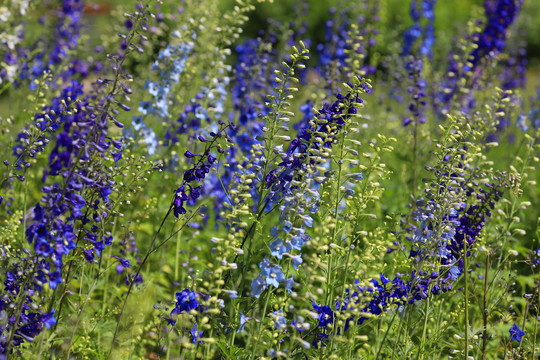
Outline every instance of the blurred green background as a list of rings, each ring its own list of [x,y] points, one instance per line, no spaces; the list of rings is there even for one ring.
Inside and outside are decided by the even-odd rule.
[[[436,36],[440,38],[448,38],[457,33],[470,19],[483,18],[483,0],[438,0],[435,10]],[[525,30],[525,39],[527,43],[527,51],[531,64],[536,67],[540,62],[540,11],[540,0],[524,0],[523,7],[516,25]],[[273,3],[258,4],[257,9],[252,15],[244,33],[245,37],[254,37],[259,29],[267,27],[267,18],[277,19],[282,22],[287,22],[295,20],[296,15],[292,8],[300,3],[298,0],[274,0]],[[324,24],[329,18],[328,14],[331,7],[338,9],[345,7],[353,8],[357,3],[359,7],[366,2],[371,5],[376,2],[372,0],[357,0],[347,1],[335,0],[331,1],[317,0],[305,0],[309,7],[309,13],[307,17],[309,24],[309,34],[314,44],[322,42],[324,35]],[[380,20],[379,31],[398,31],[404,29],[412,24],[409,12],[410,0],[380,0]],[[234,0],[219,0],[221,9],[234,5]]]

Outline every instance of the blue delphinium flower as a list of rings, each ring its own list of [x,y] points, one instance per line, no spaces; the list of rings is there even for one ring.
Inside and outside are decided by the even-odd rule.
[[[269,109],[265,104],[267,94],[272,93],[272,80],[274,75],[269,65],[269,61],[272,55],[268,50],[266,44],[260,39],[249,39],[235,48],[238,55],[238,60],[234,68],[235,77],[231,89],[232,100],[234,107],[238,114],[238,128],[233,135],[239,148],[243,153],[248,154],[254,144],[260,143],[255,139],[262,134],[262,129],[264,125],[259,119],[262,115],[268,114]]]
[[[28,48],[21,46],[25,33],[20,26],[15,26],[17,45],[10,39],[11,45],[2,43],[2,47],[6,46],[8,51],[3,57],[0,69],[0,84],[5,81],[13,81],[16,86],[28,80],[30,90],[35,90],[37,85],[33,80],[43,76],[44,72],[50,71],[67,59],[69,63],[65,70],[58,74],[63,80],[72,79],[76,76],[87,77],[90,66],[82,60],[69,58],[67,54],[78,45],[80,39],[83,19],[84,0],[62,0],[60,6],[53,10],[54,16],[51,16],[52,34],[46,38],[41,38]],[[57,86],[52,81],[51,86]],[[20,14],[24,15],[25,11]]]
[[[179,314],[183,312],[188,312],[199,307],[199,303],[197,300],[197,294],[193,291],[188,288],[186,288],[180,292],[177,292],[175,296],[176,298],[176,304],[174,309],[172,310],[171,315],[175,314]]]
[[[472,65],[476,66],[481,58],[485,56],[491,52],[500,53],[505,49],[506,43],[507,30],[517,17],[522,5],[522,0],[485,0],[484,5],[486,12],[487,22],[479,37],[478,46],[471,55],[473,56]]]
[[[196,345],[200,343],[201,344],[204,342],[200,341],[203,331],[196,331],[198,330],[197,323],[195,323],[190,331],[190,332],[192,336],[192,343]]]
[[[411,114],[411,116],[404,119],[403,125],[406,126],[412,123],[415,124],[422,124],[426,122],[425,114],[426,100],[425,102],[426,94],[426,89],[427,85],[426,81],[422,78],[423,74],[423,64],[422,60],[415,60],[413,59],[407,63],[407,69],[409,73],[409,78],[411,82],[408,92],[411,94],[412,100],[408,108]]]
[[[40,202],[30,209],[25,235],[28,241],[33,247],[34,253],[25,261],[32,270],[31,277],[35,278],[37,285],[31,291],[40,292],[45,283],[52,289],[56,289],[64,280],[64,259],[76,249],[80,250],[77,254],[92,262],[103,253],[104,247],[112,244],[112,238],[102,226],[112,220],[102,221],[110,215],[114,202],[109,198],[116,183],[112,171],[101,171],[111,159],[117,163],[121,156],[122,142],[111,138],[108,131],[113,123],[120,128],[124,126],[116,118],[120,111],[129,111],[130,107],[118,100],[121,94],[128,95],[130,91],[126,84],[129,76],[122,67],[118,57],[110,56],[114,71],[113,77],[117,80],[99,78],[92,91],[83,96],[83,86],[77,82],[71,82],[71,86],[63,89],[59,98],[55,98],[52,105],[36,117],[36,125],[41,128],[49,126],[55,132],[51,139],[52,147],[43,178],[45,184],[42,189],[43,195]],[[28,323],[28,334],[20,333],[27,340],[32,339],[40,333],[44,326],[50,326],[55,320],[51,312],[38,316],[34,314],[32,320],[27,319],[24,311],[19,314],[22,320]],[[137,14],[126,14],[127,17],[143,19],[147,16],[147,11],[137,11]],[[59,101],[64,107],[72,100],[70,112],[62,113],[57,107]],[[26,148],[15,149],[24,162]],[[63,60],[65,47],[58,51],[58,58]],[[51,123],[51,115],[58,116],[59,122]],[[46,183],[49,178],[57,179],[50,185]],[[72,2],[64,1],[66,11]],[[137,27],[133,32],[144,32],[143,28]],[[82,9],[82,2],[72,1],[78,6]],[[10,346],[19,345],[16,340]],[[125,56],[132,50],[125,50]],[[72,262],[79,258],[72,256]],[[42,142],[47,143],[43,137]]]
[[[278,264],[272,264],[266,256],[259,264],[259,267],[261,270],[258,276],[253,280],[251,284],[252,290],[251,294],[258,298],[263,290],[265,290],[269,285],[273,285],[275,288],[279,288],[279,283],[286,281],[285,276]]]
[[[276,288],[280,287],[279,286],[279,282],[285,281],[285,276],[281,270],[281,268],[276,263],[276,265],[263,269],[265,277],[266,277],[266,282],[268,285],[272,285]]]
[[[244,315],[243,311],[241,311],[239,319],[240,324],[238,328],[237,333],[239,333],[245,331],[244,326],[245,328],[246,323],[250,320],[252,319]]]
[[[413,25],[405,31],[404,38],[403,55],[405,56],[411,54],[413,46],[419,38],[421,41],[419,45],[419,55],[433,60],[433,53],[432,48],[436,39],[434,35],[435,30],[434,26],[435,16],[434,8],[436,4],[437,0],[412,0],[410,7],[410,15],[413,21]],[[428,24],[423,25],[424,19]]]
[[[319,314],[318,317],[319,322],[318,327],[325,328],[326,328],[328,324],[332,324],[334,320],[334,313],[332,309],[331,309],[329,305],[320,306],[315,303],[315,301],[313,301],[313,310],[314,310]]]
[[[277,330],[284,330],[287,326],[287,319],[283,316],[285,315],[282,309],[280,309],[270,313],[270,315],[274,320],[274,328]]]
[[[291,251],[292,250],[292,246],[288,243],[284,244],[282,240],[279,238],[270,244],[271,254],[273,256],[281,260],[283,258],[283,254],[284,254]]]
[[[463,258],[465,245],[468,249],[473,247],[485,224],[486,219],[491,216],[491,210],[502,195],[501,189],[507,186],[503,176],[494,178],[497,182],[480,185],[477,181],[472,181],[470,186],[469,181],[451,182],[466,188],[465,195],[471,204],[467,205],[461,197],[456,199],[452,198],[444,200],[456,203],[443,219],[444,225],[440,239],[434,237],[433,233],[428,237],[427,232],[435,220],[432,214],[436,206],[435,198],[431,198],[427,201],[417,201],[418,210],[414,212],[414,216],[420,223],[420,229],[415,237],[410,237],[412,245],[410,253],[411,260],[415,263],[426,261],[439,264],[439,271],[414,270],[410,275],[400,274],[391,280],[381,273],[380,282],[376,279],[372,279],[369,286],[360,288],[358,280],[356,288],[345,290],[346,297],[336,302],[336,309],[352,309],[359,308],[360,313],[368,313],[374,315],[379,315],[393,308],[399,308],[407,304],[412,304],[435,295],[452,290],[452,286],[464,272],[464,263]],[[319,326],[324,327],[334,313],[332,308],[328,305],[321,306],[314,304],[314,308],[319,314]],[[516,340],[520,339],[522,335],[517,328],[510,329],[512,335],[516,334]],[[364,323],[368,318],[360,315],[355,321],[358,325]],[[471,250],[464,256],[473,256]],[[447,179],[445,186],[450,186]],[[428,199],[431,193],[427,192]],[[346,323],[345,330],[349,327]],[[456,194],[460,192],[455,189]]]
[[[23,278],[24,268],[20,263],[11,263],[7,272],[5,273],[4,290],[0,298],[0,316],[1,320],[0,333],[0,357],[6,354],[7,347],[9,346],[11,350],[27,341],[31,342],[39,335],[44,328],[49,328],[56,323],[55,312],[54,308],[49,314],[36,309],[36,304],[38,300],[35,296],[42,291],[42,285],[47,281],[44,275],[43,271],[39,270],[36,274],[28,274],[32,277],[27,281]],[[20,259],[33,267],[41,265],[36,260],[25,258]],[[8,340],[9,334],[14,330],[12,342],[8,344]],[[0,250],[0,261],[4,262],[4,253]],[[15,309],[21,312],[18,314],[12,313]],[[21,306],[15,301],[22,301]]]
[[[521,342],[522,339],[521,339],[525,334],[525,332],[519,328],[519,327],[515,322],[514,324],[509,330],[511,336],[511,340]]]
[[[218,123],[219,128],[214,132],[210,132],[211,140],[203,135],[199,135],[197,140],[205,146],[205,150],[200,155],[187,150],[183,155],[193,166],[184,171],[181,185],[174,191],[174,198],[171,207],[176,218],[187,212],[185,206],[189,205],[193,206],[204,191],[204,181],[212,168],[217,166],[217,156],[225,152],[218,141],[220,138],[229,139],[228,131],[231,131],[237,127],[232,121],[226,122],[219,120]]]
[[[155,71],[159,71],[159,81],[146,80],[145,88],[153,100],[141,100],[138,110],[145,116],[155,116],[162,121],[169,119],[169,95],[172,90],[174,85],[179,83],[181,75],[184,71],[187,61],[194,48],[194,43],[191,41],[181,41],[176,44],[170,44],[164,49],[159,52],[158,58],[151,68]],[[144,138],[148,148],[148,154],[153,155],[157,150],[158,140],[154,130],[147,126],[142,116],[137,115],[132,118],[133,127],[138,134]],[[174,34],[177,38],[180,34],[176,32]]]

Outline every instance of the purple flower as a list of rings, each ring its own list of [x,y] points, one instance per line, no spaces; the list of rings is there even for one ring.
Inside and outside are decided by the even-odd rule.
[[[519,328],[519,327],[515,322],[514,324],[509,330],[511,336],[511,340],[521,342],[521,338],[525,335],[525,332]]]
[[[130,263],[129,260],[124,259],[120,257],[112,255],[114,256],[111,257],[118,259],[120,263],[123,268],[128,268],[130,267]]]
[[[329,306],[330,305],[318,306],[313,300],[313,309],[319,314],[318,318],[319,322],[318,326],[323,328],[327,327],[328,324],[332,324],[334,320],[334,313]]]
[[[192,340],[193,344],[197,345],[197,343],[202,343],[200,340],[201,337],[203,333],[203,331],[197,331],[197,323],[194,323],[194,324],[190,332],[192,336]]]
[[[194,291],[190,291],[190,288],[186,288],[182,291],[176,293],[176,305],[171,314],[179,314],[183,312],[188,312],[200,306],[197,300],[197,296]]]

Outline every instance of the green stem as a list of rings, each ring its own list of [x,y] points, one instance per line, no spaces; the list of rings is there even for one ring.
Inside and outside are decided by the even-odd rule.
[[[252,352],[250,357],[251,359],[255,359],[255,355],[261,336],[261,328],[265,318],[268,305],[270,297],[272,292],[272,288],[270,287],[267,293],[267,295],[264,306],[262,316],[258,325],[257,335],[257,339],[255,344],[252,348]]]
[[[378,360],[379,357],[382,349],[387,337],[391,327],[394,321],[396,316],[397,316],[397,312],[394,312],[394,314],[390,323],[388,326],[388,327],[383,338],[377,353],[376,356],[375,360]]]
[[[405,318],[405,313],[408,308],[408,302],[404,307],[403,312],[400,318],[400,321],[398,327],[398,336],[394,344],[392,354],[392,360],[395,358],[395,353],[399,343],[401,336],[401,330],[404,318]],[[398,310],[399,309],[396,309],[396,313]]]
[[[486,359],[487,338],[488,336],[488,314],[487,305],[488,285],[489,263],[489,254],[486,255],[485,272],[484,278],[483,311],[483,323],[482,356],[482,360]]]
[[[538,322],[540,321],[535,321],[535,327],[533,340],[532,353],[532,359],[536,359],[535,354],[536,346],[537,334]],[[537,289],[537,293],[536,308],[537,312],[536,313],[538,314],[540,310],[540,286],[538,286]]]
[[[181,239],[181,230],[177,235],[176,248],[175,259],[175,263],[174,280],[177,281],[178,281],[180,257]]]
[[[430,297],[428,296],[426,300],[424,312],[424,320],[422,338],[421,344],[419,348],[418,358],[421,360],[422,358],[423,360],[424,352],[424,346],[426,335],[427,330],[428,314],[430,301]]]
[[[469,328],[468,299],[468,265],[467,246],[468,244],[467,239],[464,239],[464,272],[465,290],[464,294],[465,300],[464,306],[465,316],[465,360],[468,360],[469,352]]]

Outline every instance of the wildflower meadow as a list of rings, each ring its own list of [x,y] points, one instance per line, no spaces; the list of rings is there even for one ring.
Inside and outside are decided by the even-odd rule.
[[[168,0],[2,0],[0,12],[0,359],[484,359],[539,359],[540,285],[540,76],[540,0]]]

